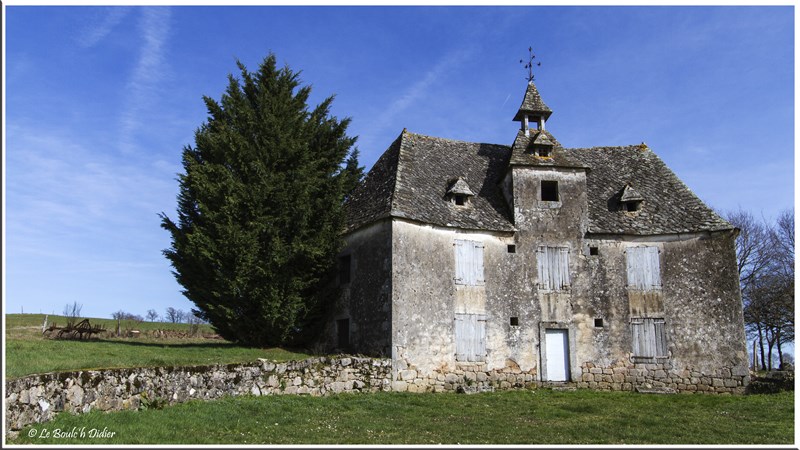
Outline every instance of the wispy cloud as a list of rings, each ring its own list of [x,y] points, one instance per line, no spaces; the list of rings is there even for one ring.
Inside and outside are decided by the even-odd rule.
[[[142,118],[147,108],[153,105],[157,96],[158,83],[164,78],[165,70],[165,49],[170,27],[171,10],[166,7],[143,8],[140,23],[140,31],[143,42],[137,62],[127,86],[128,94],[127,104],[122,114],[121,133],[121,148],[123,152],[131,152],[134,138],[142,123]]]
[[[81,30],[76,39],[79,45],[83,47],[91,47],[97,44],[107,36],[122,20],[130,11],[131,7],[109,7],[103,9],[101,13],[97,16],[98,20],[91,21]]]
[[[442,58],[417,81],[407,89],[387,107],[383,114],[379,117],[373,125],[373,130],[378,131],[385,129],[388,125],[393,124],[398,116],[410,107],[431,93],[432,89],[443,76],[449,73],[457,71],[460,65],[470,57],[474,52],[474,50],[468,49],[461,49],[448,54]]]

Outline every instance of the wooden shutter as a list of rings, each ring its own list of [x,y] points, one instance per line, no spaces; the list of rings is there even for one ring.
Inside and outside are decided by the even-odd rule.
[[[456,361],[484,361],[486,353],[485,342],[485,332],[486,316],[475,314],[455,314],[455,321]]]
[[[540,246],[538,251],[537,260],[540,288],[544,290],[561,290],[568,289],[570,284],[569,265],[569,249],[566,247],[554,247]]]
[[[461,240],[456,239],[454,244],[456,265],[456,273],[454,279],[456,284],[467,285],[475,285],[484,284],[484,266],[483,251],[484,247],[482,243],[477,241]]]
[[[631,326],[633,346],[633,356],[640,357],[664,357],[668,356],[667,343],[665,329],[665,320],[657,318],[633,318],[631,321]]]
[[[641,290],[652,290],[661,288],[660,267],[658,248],[653,246],[629,247],[626,252],[627,268],[628,286],[634,289]]]

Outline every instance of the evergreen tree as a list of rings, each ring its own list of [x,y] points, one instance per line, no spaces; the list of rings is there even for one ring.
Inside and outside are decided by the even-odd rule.
[[[195,314],[212,325],[223,338],[248,345],[269,346],[288,344],[309,327],[308,319],[317,317],[324,286],[333,270],[336,256],[342,245],[340,233],[343,226],[343,199],[360,177],[356,149],[351,150],[356,139],[345,134],[350,118],[340,120],[330,115],[331,96],[311,110],[307,107],[310,86],[300,86],[299,74],[287,67],[277,68],[275,55],[270,54],[252,74],[238,61],[241,80],[230,74],[228,87],[219,102],[204,96],[209,116],[195,133],[195,147],[188,146],[183,149],[183,173],[179,175],[178,223],[161,213],[162,225],[171,235],[172,246],[163,252],[174,268],[173,274],[182,286],[184,295],[196,305]]]

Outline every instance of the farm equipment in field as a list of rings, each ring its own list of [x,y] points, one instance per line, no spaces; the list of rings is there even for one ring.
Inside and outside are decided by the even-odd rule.
[[[61,339],[88,339],[97,334],[106,331],[104,326],[100,325],[91,325],[88,319],[84,319],[76,324],[69,323],[64,327],[58,327],[55,323],[43,331],[43,334],[51,336],[55,333],[55,337]]]

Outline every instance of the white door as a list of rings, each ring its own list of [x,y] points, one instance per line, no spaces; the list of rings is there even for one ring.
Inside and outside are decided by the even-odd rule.
[[[558,329],[548,329],[546,332],[545,342],[546,348],[546,373],[547,381],[569,381],[569,375],[568,330]]]

